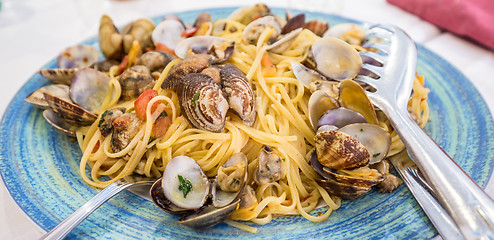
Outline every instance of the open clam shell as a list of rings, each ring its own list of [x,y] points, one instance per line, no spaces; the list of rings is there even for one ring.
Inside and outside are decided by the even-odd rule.
[[[174,50],[176,46],[183,38],[182,33],[185,29],[184,25],[180,21],[176,19],[168,18],[158,24],[155,28],[152,33],[152,40],[155,46],[159,43],[163,44],[170,49]]]
[[[347,79],[340,82],[339,101],[343,107],[350,109],[357,112],[361,114],[366,118],[368,122],[373,124],[377,124],[378,122],[377,116],[373,105],[367,95],[365,91],[359,84],[352,80]]]
[[[293,42],[303,29],[301,27],[290,32],[272,44],[266,49],[272,53],[276,53],[280,54],[287,50],[291,45]]]
[[[313,92],[309,99],[308,106],[309,120],[314,130],[317,130],[318,126],[319,119],[323,116],[323,114],[329,110],[336,108],[339,106],[336,100],[335,100],[328,95],[325,91],[320,90]]]
[[[122,99],[127,100],[140,96],[144,91],[153,87],[154,79],[151,74],[150,70],[145,66],[141,65],[137,65],[127,69],[117,78],[120,82],[122,91],[121,95]]]
[[[252,89],[244,73],[239,69],[235,66],[231,64],[226,64],[220,71],[220,75],[222,80],[223,91],[227,97],[230,108],[241,118],[243,122],[247,124],[248,126],[252,126],[255,120],[256,116],[256,108],[255,97]]]
[[[163,82],[161,87],[166,89],[175,87],[179,85],[183,85],[183,78],[187,75],[191,73],[197,73],[210,66],[211,60],[211,56],[204,54],[196,54],[187,57],[180,62],[172,68],[167,76]]]
[[[353,137],[343,132],[332,130],[327,131],[323,131],[316,134],[315,139],[315,145],[318,161],[324,166],[333,169],[352,169],[365,166],[369,163],[370,156],[365,146]]]
[[[319,73],[299,63],[295,62],[291,62],[292,71],[297,79],[303,83],[305,87],[310,88],[310,86],[313,82],[320,81],[327,81],[326,77],[325,77]]]
[[[213,36],[194,36],[183,40],[178,43],[175,48],[175,54],[179,57],[185,59],[190,53],[197,54],[211,54],[214,63],[218,63],[226,61],[233,53],[235,42],[221,37]]]
[[[123,38],[120,34],[118,30],[115,26],[112,19],[107,15],[103,15],[100,20],[99,31],[98,35],[99,45],[102,52],[104,56],[108,59],[113,59],[118,60],[122,59],[124,55],[123,46]]]
[[[369,153],[370,157],[369,165],[380,162],[387,154],[390,148],[391,143],[391,139],[388,133],[378,125],[365,123],[356,123],[354,124],[347,125],[338,130],[356,138],[359,142],[363,144]]]
[[[84,68],[90,66],[98,60],[99,56],[99,52],[93,47],[85,45],[75,45],[77,46],[72,46],[65,49],[61,52],[57,59],[57,63],[59,68],[65,69]]]
[[[56,113],[66,122],[71,125],[79,126],[83,126],[92,124],[98,117],[94,114],[77,105],[72,102],[60,97],[53,95],[49,93],[43,93],[44,97],[48,104],[51,109]]]
[[[270,8],[266,5],[262,3],[259,3],[249,7],[240,8],[234,11],[234,12],[227,18],[232,20],[237,21],[245,25],[247,25],[255,19],[268,15],[271,13]]]
[[[327,125],[331,125],[340,128],[353,123],[367,123],[367,120],[360,114],[352,110],[345,108],[337,108],[326,111],[321,117],[320,116],[317,126],[318,130],[321,126]]]
[[[152,33],[155,28],[154,23],[150,19],[146,18],[140,18],[128,24],[122,29],[121,34],[123,37],[123,45],[125,53],[129,52],[132,46],[133,41],[138,41],[142,49],[153,48],[155,47],[151,38]]]
[[[215,132],[219,132],[224,129],[225,121],[225,117],[229,107],[228,101],[225,98],[219,85],[215,83],[211,77],[204,74],[192,73],[187,75],[183,79],[183,84],[179,84],[177,87],[177,92],[182,111],[190,124],[197,128]]]
[[[243,32],[243,38],[244,42],[251,44],[255,44],[263,31],[268,27],[272,27],[274,30],[273,34],[271,35],[271,39],[275,39],[280,35],[281,31],[281,26],[278,20],[273,16],[264,16],[253,21],[246,26]]]
[[[70,97],[74,103],[89,112],[96,113],[100,109],[103,102],[108,93],[109,89],[110,77],[103,73],[93,69],[89,68],[85,68],[78,71],[72,80],[70,87]]]
[[[244,154],[240,152],[232,155],[218,171],[218,174],[214,183],[212,187],[212,201],[213,205],[217,208],[221,208],[226,206],[230,204],[239,198],[242,191],[245,185],[248,180],[248,162],[247,158]]]
[[[43,111],[43,116],[47,122],[58,130],[67,135],[72,137],[76,137],[76,127],[72,126],[59,117],[54,111],[50,109],[47,109]]]
[[[34,91],[25,98],[26,101],[36,106],[37,107],[44,109],[48,109],[49,105],[45,98],[44,93],[48,93],[52,95],[56,96],[67,101],[71,101],[69,95],[69,86],[62,84],[53,84],[51,85],[47,85],[40,88]]]

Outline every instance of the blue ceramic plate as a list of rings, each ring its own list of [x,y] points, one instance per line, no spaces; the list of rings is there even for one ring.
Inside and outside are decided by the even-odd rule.
[[[68,237],[73,238],[119,239],[194,238],[212,239],[225,238],[234,239],[267,238],[278,239],[290,238],[373,239],[426,239],[434,237],[437,233],[406,187],[403,185],[391,194],[381,194],[374,192],[352,201],[343,201],[341,208],[333,213],[327,221],[320,223],[312,223],[299,216],[277,217],[270,223],[259,227],[258,234],[250,234],[222,224],[203,230],[193,230],[176,223],[178,217],[162,211],[152,203],[130,192],[125,191],[102,206],[76,228]],[[59,133],[43,120],[42,111],[25,102],[23,98],[36,89],[49,83],[36,73],[28,80],[8,106],[0,126],[0,173],[10,193],[17,203],[30,218],[45,230],[51,229],[100,191],[85,184],[79,174],[79,161],[81,154],[76,142]],[[431,120],[425,129],[480,186],[484,187],[492,173],[494,156],[494,138],[492,118],[484,101],[468,79],[447,62],[422,46],[418,46],[419,59],[417,69],[426,78],[426,86],[431,89],[429,100]],[[317,13],[309,13],[306,18],[327,21],[332,25],[344,22],[356,22],[345,18]],[[234,8],[206,10],[216,19],[227,17]],[[192,11],[177,14],[186,22],[192,22],[200,12]],[[92,38],[82,43],[97,46],[97,38]],[[56,61],[52,60],[44,68],[56,67]],[[282,14],[282,10],[277,8],[276,13]]]

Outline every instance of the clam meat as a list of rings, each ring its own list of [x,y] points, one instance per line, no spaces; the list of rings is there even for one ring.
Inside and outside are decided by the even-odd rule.
[[[256,108],[255,97],[252,89],[244,73],[239,69],[235,66],[231,64],[227,64],[222,68],[220,72],[222,85],[223,87],[223,92],[226,96],[230,107],[248,126],[252,126],[255,120],[256,116]]]

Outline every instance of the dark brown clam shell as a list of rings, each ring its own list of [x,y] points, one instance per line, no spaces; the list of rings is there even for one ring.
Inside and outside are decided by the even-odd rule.
[[[357,176],[353,176],[344,174],[325,167],[323,167],[323,170],[335,179],[336,181],[353,185],[371,187],[380,183],[384,180],[384,176],[378,173],[377,174],[374,178],[365,178]]]
[[[214,82],[210,76],[198,73],[192,73],[187,75],[183,78],[182,83],[177,86],[177,92],[182,111],[189,123],[197,128],[214,132],[220,132],[224,129],[225,121],[225,117],[229,107],[228,102],[222,93],[220,86]]]
[[[327,131],[323,131],[316,134],[315,139],[315,144],[318,160],[324,166],[333,169],[352,169],[365,166],[369,163],[370,157],[369,153],[363,145],[350,135],[334,130]]]
[[[118,78],[121,85],[122,92],[120,97],[125,100],[129,100],[137,97],[146,90],[153,87],[154,79],[151,74],[149,69],[142,65],[137,65],[124,71]]]
[[[210,66],[211,57],[205,54],[196,54],[188,57],[183,60],[172,68],[170,72],[163,82],[161,87],[165,89],[170,88],[176,87],[178,85],[182,85],[182,78],[187,75],[191,73],[197,73]]]
[[[347,200],[354,199],[363,195],[372,189],[370,188],[372,187],[362,186],[358,186],[346,183],[339,182],[333,179],[316,179],[320,186],[327,190],[330,194],[335,195]]]
[[[243,72],[235,66],[231,64],[227,64],[221,69],[220,73],[222,81],[223,91],[227,98],[231,109],[241,118],[243,122],[249,126],[252,126],[256,118],[256,108],[255,97],[252,89],[248,80]]]
[[[44,97],[48,104],[51,109],[56,113],[66,122],[71,125],[80,126],[90,125],[97,119],[96,115],[84,109],[73,103],[56,96],[52,95],[48,93],[44,93]]]
[[[305,23],[303,27],[310,30],[317,35],[321,37],[329,28],[329,24],[325,22],[317,20],[313,20],[306,23]]]
[[[304,26],[305,22],[305,14],[302,13],[290,18],[282,29],[281,34],[286,34],[298,28],[300,28]]]

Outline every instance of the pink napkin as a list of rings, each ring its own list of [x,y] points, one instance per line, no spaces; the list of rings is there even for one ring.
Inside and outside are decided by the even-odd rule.
[[[390,3],[416,15],[423,19],[459,35],[468,37],[494,50],[494,1],[490,0],[386,0]]]

